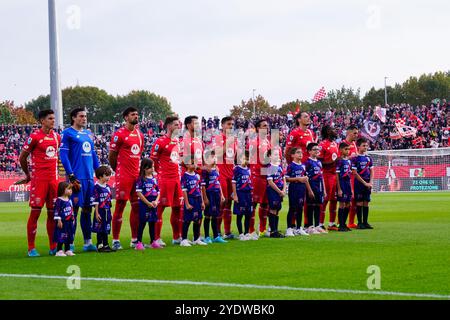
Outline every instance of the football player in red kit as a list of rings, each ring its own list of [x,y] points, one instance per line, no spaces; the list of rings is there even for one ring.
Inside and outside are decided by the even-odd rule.
[[[198,117],[194,115],[192,115],[185,118],[184,121],[185,131],[183,135],[179,140],[180,146],[180,162],[187,164],[191,164],[193,158],[196,165],[196,173],[202,176],[203,158],[204,144],[202,140],[199,124]],[[173,244],[180,244],[182,236],[182,230],[184,222],[183,215],[182,211],[180,215],[179,226],[179,230],[180,234],[177,238],[175,234],[173,240],[172,239]],[[181,178],[186,171],[186,166],[182,165],[181,170],[180,176]],[[181,206],[181,210],[183,211],[183,206]]]
[[[291,131],[286,141],[285,156],[286,161],[289,163],[292,161],[290,154],[290,149],[294,147],[301,149],[303,154],[302,163],[306,162],[308,158],[307,145],[312,142],[316,142],[317,140],[313,131],[307,128],[310,126],[311,122],[309,114],[306,112],[299,112],[294,118],[296,122],[297,127]]]
[[[237,149],[237,140],[233,134],[234,122],[233,118],[226,116],[221,121],[222,132],[214,137],[213,138],[213,142],[215,152],[217,159],[217,164],[220,174],[219,178],[223,194],[225,198],[225,202],[221,206],[220,214],[218,220],[218,228],[220,233],[222,220],[223,220],[225,234],[223,238],[226,239],[232,239],[235,237],[231,232],[231,224],[232,216],[231,209],[233,197],[232,196],[232,182],[233,172]]]
[[[290,149],[294,147],[299,148],[302,150],[303,157],[301,161],[304,163],[308,160],[309,156],[309,152],[307,151],[307,147],[309,143],[316,142],[317,138],[312,130],[308,129],[311,123],[310,117],[307,112],[299,112],[294,117],[296,125],[296,128],[291,131],[286,141],[285,158],[288,164],[292,162],[292,158],[290,154]],[[304,223],[307,224],[307,204],[305,201],[304,216]],[[294,217],[292,223],[295,223],[295,218]]]
[[[33,257],[40,256],[35,247],[35,239],[37,231],[37,222],[42,209],[45,203],[47,210],[47,232],[49,240],[50,251],[50,255],[56,254],[56,243],[53,243],[54,225],[54,202],[57,197],[58,179],[58,151],[61,141],[60,135],[53,130],[55,119],[54,111],[50,110],[41,110],[38,116],[42,128],[30,134],[30,135],[23,147],[19,159],[21,167],[26,176],[24,183],[31,181],[30,198],[29,203],[31,210],[27,225],[28,251],[28,256]],[[27,158],[31,154],[31,175],[28,168]]]
[[[116,174],[116,201],[112,221],[113,244],[113,249],[117,250],[122,249],[119,239],[122,222],[122,217],[127,201],[131,202],[130,224],[132,236],[130,247],[137,245],[137,240],[139,224],[139,207],[137,194],[135,188],[136,181],[139,175],[140,160],[144,145],[144,136],[138,128],[138,110],[133,107],[128,107],[122,114],[125,121],[125,125],[117,130],[112,136],[110,144],[109,161],[112,168]]]
[[[336,161],[338,157],[339,151],[338,145],[335,141],[337,137],[337,134],[331,126],[327,125],[322,127],[321,134],[322,140],[319,146],[320,152],[318,157],[321,161],[323,166],[323,176],[327,197],[325,198],[320,210],[320,221],[319,226],[323,229],[325,229],[324,224],[326,208],[329,201],[330,204],[329,209],[330,214],[328,230],[333,230],[337,232],[338,228],[335,223],[336,217],[337,204],[336,189],[337,185],[336,176]]]
[[[267,169],[270,162],[270,158],[268,155],[269,150],[272,148],[270,139],[269,124],[267,120],[261,119],[255,123],[256,134],[254,138],[249,139],[249,160],[252,179],[252,183],[254,188],[253,193],[253,209],[250,227],[250,234],[254,239],[258,235],[253,234],[254,230],[256,206],[259,204],[259,208],[258,212],[259,218],[259,234],[260,236],[266,233],[266,228],[269,211],[267,193]]]
[[[165,242],[161,240],[162,217],[165,207],[172,207],[170,220],[173,233],[172,244],[181,244],[181,230],[182,212],[181,207],[183,199],[183,194],[181,189],[180,172],[180,145],[178,136],[180,128],[179,118],[175,116],[170,116],[165,119],[164,126],[166,134],[155,141],[151,153],[151,158],[154,162],[155,169],[158,174],[158,179],[160,191],[160,203],[157,209],[158,220],[156,224],[155,233],[155,238],[159,245],[165,246]]]
[[[349,154],[348,157],[350,160],[358,154],[357,150],[356,141],[359,135],[359,129],[354,125],[350,125],[346,131],[346,138],[341,142],[344,142],[350,146]],[[355,224],[356,208],[356,203],[354,198],[352,198],[350,210],[349,215],[349,219],[348,228],[356,228],[358,224]],[[353,189],[355,179],[354,175],[351,175],[351,185]],[[351,193],[354,195],[354,192]]]

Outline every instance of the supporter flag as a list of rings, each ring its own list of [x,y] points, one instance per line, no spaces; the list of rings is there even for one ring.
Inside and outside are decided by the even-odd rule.
[[[386,121],[386,108],[383,108],[379,106],[378,105],[375,109],[375,113],[378,118],[379,118],[381,122],[385,123]]]
[[[397,140],[402,138],[402,137],[397,129],[394,129],[394,130],[390,132],[390,139],[393,140]]]
[[[417,123],[418,128],[420,129],[423,125],[423,123],[421,119],[416,116],[417,115],[412,114],[410,117],[410,120],[415,120]]]
[[[395,120],[395,124],[397,129],[399,133],[402,137],[415,137],[417,132],[417,129],[413,127],[409,126],[406,126],[406,122],[404,119],[400,118]]]
[[[371,142],[375,142],[379,135],[381,130],[381,125],[377,122],[366,120],[363,125],[362,129],[361,130],[361,135],[366,138],[370,140]]]
[[[319,102],[320,101],[326,97],[326,92],[323,86],[314,96],[312,102],[313,100],[313,103]]]

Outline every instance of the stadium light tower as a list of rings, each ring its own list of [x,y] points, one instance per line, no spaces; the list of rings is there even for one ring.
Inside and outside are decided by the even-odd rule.
[[[384,82],[385,98],[385,108],[387,104],[387,94],[386,79],[389,78],[385,76],[384,78]]]
[[[252,98],[253,106],[253,117],[257,116],[256,115],[256,111],[255,98],[255,93],[256,89],[253,89],[253,100]]]
[[[51,95],[50,93],[51,108],[55,113],[55,122],[56,128],[63,127],[62,97],[62,94],[60,86],[59,63],[59,56],[58,37],[56,15],[56,5],[55,0],[48,0],[48,8],[49,30],[49,46],[50,68],[50,83]]]

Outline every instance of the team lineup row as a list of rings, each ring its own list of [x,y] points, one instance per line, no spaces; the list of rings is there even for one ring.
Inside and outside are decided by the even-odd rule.
[[[310,120],[307,112],[301,112],[295,116],[297,127],[290,133],[284,153],[288,168],[283,170],[281,148],[272,144],[269,134],[259,135],[247,143],[245,152],[239,152],[235,139],[230,139],[226,132],[233,129],[234,121],[230,116],[221,120],[222,133],[214,138],[208,154],[204,157],[205,145],[195,135],[199,120],[195,115],[184,119],[186,131],[182,140],[177,139],[180,126],[178,117],[167,117],[164,126],[167,134],[158,139],[152,147],[150,159],[141,159],[143,148],[143,136],[138,127],[139,111],[131,106],[123,112],[124,126],[118,129],[111,138],[109,154],[110,168],[99,164],[90,132],[86,130],[87,114],[83,108],[73,109],[70,115],[71,126],[62,132],[61,137],[53,131],[54,115],[50,109],[39,113],[41,129],[32,133],[23,147],[19,160],[26,177],[23,182],[31,181],[30,198],[31,211],[27,226],[29,256],[39,256],[35,244],[37,221],[44,203],[47,208],[47,229],[51,254],[72,255],[78,212],[84,240],[83,250],[107,252],[122,248],[119,240],[123,214],[127,201],[131,203],[130,223],[132,238],[131,246],[143,251],[142,236],[144,225],[149,224],[152,247],[157,248],[165,245],[161,238],[162,215],[166,207],[171,207],[172,243],[187,246],[194,244],[205,245],[211,242],[223,242],[234,237],[231,231],[232,212],[235,216],[240,240],[256,239],[263,234],[276,238],[285,236],[278,229],[278,215],[285,195],[289,198],[286,236],[326,233],[324,222],[326,205],[330,204],[330,219],[328,230],[348,231],[352,228],[369,229],[368,210],[373,173],[372,160],[366,155],[368,144],[366,140],[358,137],[358,128],[348,127],[347,138],[338,146],[335,141],[336,135],[332,127],[323,127],[321,144],[308,128]],[[115,173],[116,200],[114,212],[111,216],[111,190],[107,184],[112,169]],[[59,157],[63,165],[69,182],[58,186],[57,167]],[[255,125],[257,133],[270,131],[268,122],[261,118]],[[194,242],[187,240],[187,233],[191,222],[194,228]],[[259,233],[255,229],[255,211],[259,204]],[[97,246],[92,244],[91,231],[97,232]],[[335,223],[338,200],[339,204],[339,228]],[[113,238],[111,249],[107,239],[111,229]],[[200,238],[200,229],[203,221],[205,236]],[[31,174],[28,168],[27,157],[31,155]],[[353,224],[355,213],[358,218],[358,225]],[[344,222],[350,212],[349,226]],[[72,225],[67,231],[64,221]],[[99,180],[94,184],[94,172]],[[95,214],[91,221],[91,214],[94,206]],[[61,248],[66,243],[65,253]],[[208,234],[211,226],[212,237]]]

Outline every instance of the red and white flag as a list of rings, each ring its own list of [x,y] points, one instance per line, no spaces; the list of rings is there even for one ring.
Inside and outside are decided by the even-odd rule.
[[[381,106],[376,106],[375,111],[376,116],[380,119],[381,122],[385,123],[386,121],[386,113],[387,109],[385,108],[379,107]]]
[[[415,137],[417,132],[417,129],[413,127],[405,125],[406,121],[404,119],[400,118],[395,120],[395,124],[397,129],[399,133],[402,137]]]
[[[312,101],[314,102],[312,103],[315,103],[319,101],[320,101],[326,97],[326,92],[324,87],[322,87],[314,96]]]

